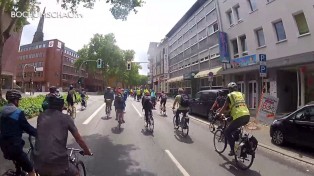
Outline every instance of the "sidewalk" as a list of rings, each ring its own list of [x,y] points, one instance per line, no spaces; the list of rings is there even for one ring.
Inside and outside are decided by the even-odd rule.
[[[258,144],[260,148],[263,148],[272,151],[290,158],[296,159],[296,160],[307,163],[308,164],[314,165],[314,154],[313,150],[300,146],[289,145],[285,146],[278,146],[274,145],[271,141],[270,132],[270,126],[262,123],[257,123],[256,128],[257,126],[257,128],[253,130],[247,129],[248,132],[256,137],[259,143]],[[174,100],[173,98],[169,98],[167,101],[167,105],[165,105],[169,108],[173,108],[172,107]],[[193,115],[189,115],[192,117],[201,122],[206,123],[207,123],[207,118],[205,122],[205,118],[201,118]],[[251,117],[251,122],[255,120],[255,117]]]

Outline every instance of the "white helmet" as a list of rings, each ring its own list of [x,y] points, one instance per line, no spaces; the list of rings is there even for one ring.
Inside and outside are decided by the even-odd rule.
[[[237,89],[237,84],[234,82],[230,82],[228,85],[229,90],[230,89],[235,90]]]

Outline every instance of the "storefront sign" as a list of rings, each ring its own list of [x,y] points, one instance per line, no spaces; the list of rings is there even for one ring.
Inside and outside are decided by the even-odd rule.
[[[219,45],[220,59],[222,63],[229,63],[230,61],[230,56],[228,46],[228,42],[227,33],[223,32],[219,32]]]
[[[264,95],[261,101],[260,107],[258,113],[259,118],[275,118],[275,115],[277,110],[279,99],[275,97],[268,95]]]
[[[233,68],[245,67],[246,66],[253,65],[257,63],[256,56],[257,55],[248,55],[250,56],[246,56],[241,58],[236,58],[231,61],[231,64]]]

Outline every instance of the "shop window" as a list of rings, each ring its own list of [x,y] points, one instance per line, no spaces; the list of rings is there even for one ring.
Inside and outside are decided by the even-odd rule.
[[[262,91],[263,89],[263,93],[268,94],[270,94],[270,81],[268,80],[264,80],[263,85],[261,88]]]

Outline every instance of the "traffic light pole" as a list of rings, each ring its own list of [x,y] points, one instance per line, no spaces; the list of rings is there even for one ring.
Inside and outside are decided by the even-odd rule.
[[[29,64],[25,64],[23,67],[22,76],[23,80],[22,78],[22,85],[24,94],[26,90],[25,89],[25,84],[24,86],[25,78],[24,74],[26,66],[29,66],[34,68],[34,72],[36,72],[36,67],[33,65]]]
[[[82,68],[83,64],[86,64],[88,62],[96,62],[97,63],[99,59],[97,60],[86,60],[82,62],[79,68],[79,80],[81,78],[82,74]],[[81,84],[79,84],[79,89],[81,92]]]

